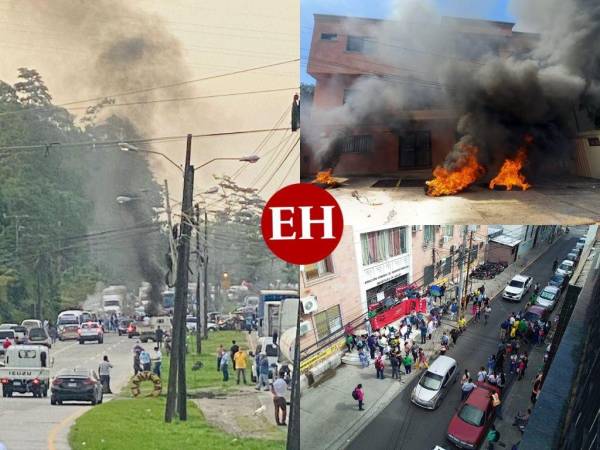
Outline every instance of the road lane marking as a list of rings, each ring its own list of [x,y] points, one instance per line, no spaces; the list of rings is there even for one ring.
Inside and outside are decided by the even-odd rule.
[[[56,450],[55,441],[58,434],[61,431],[68,425],[78,417],[84,413],[86,409],[85,407],[81,407],[80,409],[65,418],[60,422],[54,425],[50,431],[48,435],[48,450]]]
[[[54,355],[58,354],[74,346],[78,343],[77,342],[73,342],[75,343],[70,344],[65,347],[51,353]]]

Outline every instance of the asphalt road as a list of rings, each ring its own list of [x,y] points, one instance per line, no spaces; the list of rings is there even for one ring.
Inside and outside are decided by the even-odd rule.
[[[356,437],[348,447],[350,449],[362,450],[366,448],[381,449],[417,449],[422,450],[433,449],[436,444],[446,449],[454,448],[445,438],[448,425],[460,404],[460,384],[456,383],[437,410],[433,411],[424,410],[412,404],[409,397],[418,379],[415,379]],[[487,327],[483,323],[473,324],[459,337],[456,345],[446,354],[457,360],[460,372],[467,368],[472,375],[476,374],[480,366],[486,366],[488,356],[496,353],[499,340],[500,323],[512,312],[520,310],[527,300],[522,300],[521,303],[509,303],[501,299],[499,294],[491,301],[492,313]],[[552,263],[555,258],[561,260],[574,247],[578,236],[572,234],[565,237],[530,266],[524,273],[531,276],[543,287],[552,275]]]
[[[47,398],[33,398],[31,394],[24,395],[16,394],[11,398],[0,397],[0,441],[10,450],[18,450],[67,449],[67,437],[69,425],[78,415],[82,414],[91,407],[88,403],[66,403],[62,405],[50,406],[50,392]],[[133,340],[110,333],[105,335],[104,344],[88,343],[81,345],[76,341],[57,342],[51,349],[50,357],[54,359],[54,365],[51,370],[51,377],[64,368],[84,367],[97,370],[103,355],[107,354],[114,367],[111,377],[111,387],[113,391],[124,384],[132,373],[132,356]],[[104,400],[108,400],[113,396],[107,395]]]

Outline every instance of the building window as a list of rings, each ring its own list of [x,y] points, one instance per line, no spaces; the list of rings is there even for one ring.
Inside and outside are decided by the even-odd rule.
[[[373,137],[370,135],[358,135],[345,138],[342,142],[341,153],[369,153],[373,152]]]
[[[452,225],[444,225],[443,228],[443,235],[447,237],[453,237],[454,233],[454,226]]]
[[[368,265],[383,261],[402,254],[406,252],[406,227],[396,228],[361,234],[361,245],[363,265]]]
[[[336,41],[338,40],[338,36],[337,33],[321,33],[321,40],[328,41]]]
[[[317,340],[323,339],[342,328],[342,324],[340,306],[336,304],[335,306],[314,315],[314,321],[317,334]]]
[[[343,104],[346,104],[355,91],[351,89],[344,89],[343,98]]]
[[[374,49],[374,41],[370,38],[359,36],[353,36],[349,35],[347,40],[346,51],[350,52],[365,53],[372,53]]]
[[[304,266],[304,270],[306,281],[311,281],[317,279],[326,275],[334,273],[333,268],[331,257],[329,256],[323,260],[318,262],[314,264],[309,264]]]
[[[407,132],[399,138],[400,147],[400,168],[407,168],[430,167],[432,163],[431,136],[430,131],[424,130],[420,131]]]
[[[424,245],[426,245],[434,241],[435,233],[435,226],[433,225],[425,225],[424,228],[424,234],[423,241]]]

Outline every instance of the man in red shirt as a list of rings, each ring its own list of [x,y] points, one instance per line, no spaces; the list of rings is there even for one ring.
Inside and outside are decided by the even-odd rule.
[[[13,344],[7,336],[3,342],[3,349],[5,350],[11,346]]]

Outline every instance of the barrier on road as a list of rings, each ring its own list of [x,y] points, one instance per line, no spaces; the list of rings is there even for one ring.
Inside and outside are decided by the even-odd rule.
[[[148,371],[144,371],[138,373],[132,377],[130,381],[132,385],[131,390],[133,396],[137,397],[141,394],[140,387],[141,383],[145,381],[149,381],[153,383],[153,389],[150,396],[156,397],[160,395],[162,391],[162,383],[160,377],[156,374],[152,372]]]

